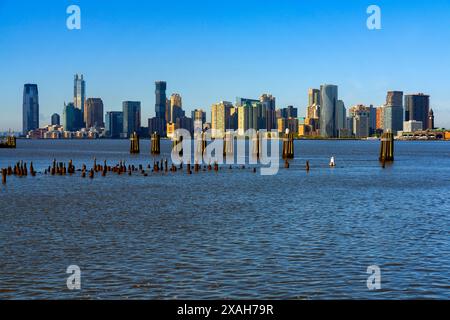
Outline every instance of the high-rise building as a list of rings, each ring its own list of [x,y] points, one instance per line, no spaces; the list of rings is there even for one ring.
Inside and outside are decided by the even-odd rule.
[[[103,112],[104,108],[102,99],[98,98],[88,98],[85,103],[85,111],[84,118],[85,124],[87,128],[98,127],[104,127],[103,116]]]
[[[310,88],[308,91],[308,106],[314,106],[312,105],[320,106],[321,103],[320,98],[320,91],[321,90],[317,89]]]
[[[85,102],[86,98],[85,85],[85,81],[83,77],[83,75],[79,75],[77,73],[74,77],[74,100],[73,102],[75,107],[81,110],[82,113],[85,114]]]
[[[395,134],[399,131],[403,131],[403,118],[404,120],[403,113],[403,92],[399,91],[389,91],[387,94],[386,104],[384,108],[384,130],[392,132]]]
[[[123,112],[116,111],[106,112],[105,123],[105,133],[106,137],[111,138],[118,138],[122,135],[123,131]]]
[[[60,123],[60,115],[56,113],[54,113],[51,117],[51,125],[53,126],[58,125],[59,127]]]
[[[23,133],[25,136],[28,132],[39,128],[39,103],[38,88],[37,84],[25,84],[23,94]]]
[[[264,128],[268,131],[274,130],[277,126],[276,121],[276,99],[270,94],[265,94],[261,95],[260,100],[262,107],[262,112],[264,113],[265,123]]]
[[[435,129],[434,118],[434,114],[433,109],[430,109],[428,116],[428,120],[427,127],[430,131],[431,130]]]
[[[414,120],[404,121],[403,130],[404,132],[411,133],[424,130],[423,129],[423,122]]]
[[[262,109],[262,103],[258,100],[241,98],[237,98],[238,120],[238,134],[242,135],[249,129],[253,129],[257,130],[262,129],[261,124],[266,121],[261,120],[262,114],[263,114]]]
[[[381,107],[376,108],[376,129],[379,130],[384,130],[384,106],[379,106]]]
[[[357,138],[365,138],[369,136],[370,132],[369,126],[370,112],[370,108],[363,105],[357,105],[349,109],[349,113],[353,120],[352,131],[353,135]]]
[[[166,91],[167,85],[165,81],[156,81],[155,84],[155,108],[156,118],[167,120],[165,116],[166,106]]]
[[[336,131],[339,132],[339,130],[347,128],[346,127],[346,117],[347,117],[345,105],[343,101],[342,100],[338,100],[337,102],[336,111]]]
[[[185,114],[183,110],[182,109],[182,99],[180,94],[175,93],[171,95],[170,100],[170,105],[168,114],[166,118],[167,123],[168,122],[176,122],[177,119],[185,116]]]
[[[322,85],[320,91],[320,99],[321,103],[320,112],[320,128],[321,136],[328,138],[337,137],[336,122],[336,116],[338,96],[338,87],[335,85]]]
[[[130,137],[134,132],[139,132],[141,125],[141,102],[137,101],[123,101],[123,132],[126,137]]]
[[[369,108],[369,135],[371,135],[375,134],[377,127],[377,108],[374,108],[373,105],[370,105]]]
[[[206,123],[206,112],[201,109],[196,109],[191,112],[191,115],[193,123],[194,130],[195,132],[204,130],[203,129],[203,124]]]
[[[421,121],[423,125],[423,129],[428,129],[428,118],[430,106],[430,96],[422,93],[418,93],[420,94],[405,95],[405,121],[415,120],[416,121]]]
[[[64,104],[63,117],[63,126],[65,131],[67,131],[72,132],[77,131],[84,127],[83,114],[80,108],[75,107],[74,103],[67,103],[69,104]]]
[[[222,101],[212,105],[211,110],[211,117],[212,135],[211,133],[212,138],[223,138],[226,132],[226,130],[231,129],[230,122],[230,118],[231,110],[233,107],[232,102]]]

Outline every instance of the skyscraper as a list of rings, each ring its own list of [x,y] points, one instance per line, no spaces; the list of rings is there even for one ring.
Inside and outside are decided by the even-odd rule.
[[[384,130],[392,132],[395,134],[399,131],[403,130],[403,91],[389,91],[387,94],[386,105],[384,108]]]
[[[126,137],[130,137],[134,132],[139,132],[141,125],[141,102],[137,101],[123,101],[123,132]]]
[[[175,123],[177,119],[185,116],[185,114],[183,110],[182,109],[182,98],[180,94],[175,93],[171,95],[170,100],[170,106],[168,116],[166,117],[166,121]]]
[[[222,101],[212,105],[211,110],[211,120],[212,138],[223,138],[225,134],[227,129],[231,129],[230,124],[230,118],[231,110],[233,106],[231,102]]]
[[[85,109],[84,120],[87,128],[98,127],[104,127],[103,116],[103,111],[104,107],[103,104],[102,99],[98,98],[88,98],[85,103]]]
[[[156,81],[155,84],[155,108],[156,118],[167,120],[165,116],[166,104],[166,89],[167,85],[165,81]]]
[[[308,106],[314,106],[312,105],[320,106],[320,91],[321,90],[317,89],[310,88],[308,91]]]
[[[336,123],[336,113],[338,97],[338,87],[335,85],[325,85],[327,84],[321,86],[320,93],[321,106],[320,111],[320,130],[321,136],[329,138],[335,137],[337,136]]]
[[[60,125],[60,115],[56,113],[54,113],[51,117],[51,125]]]
[[[23,94],[23,134],[26,135],[30,131],[39,128],[39,107],[38,86],[35,84],[25,84]]]
[[[342,100],[338,100],[337,102],[336,117],[336,130],[338,134],[339,130],[347,128],[346,127],[346,119],[347,117],[345,105],[343,101]]]
[[[423,125],[423,129],[428,129],[428,117],[430,106],[430,96],[422,93],[418,93],[420,94],[405,95],[405,121],[415,120],[416,121],[421,121]]]
[[[363,105],[358,105],[353,107],[349,111],[350,115],[353,119],[352,130],[353,135],[357,138],[365,138],[369,136],[370,132],[370,126],[369,122],[370,118],[370,108]]]
[[[106,113],[105,124],[105,133],[106,137],[111,138],[119,138],[123,132],[123,112],[113,111]]]
[[[191,112],[193,124],[193,128],[195,132],[203,130],[203,124],[206,123],[206,112],[201,109],[196,109]]]
[[[67,103],[69,104],[64,104],[63,117],[63,126],[65,131],[73,132],[79,130],[84,126],[83,117],[82,111],[78,108],[72,103]]]
[[[85,102],[86,98],[85,91],[85,82],[82,74],[80,77],[77,73],[74,77],[74,106],[79,109],[80,109],[84,116],[85,112]],[[83,120],[85,121],[85,119],[83,116]]]
[[[264,94],[260,96],[260,101],[262,105],[262,109],[265,114],[265,126],[264,128],[268,131],[270,131],[276,129],[277,125],[276,120],[276,98],[274,97],[270,94]]]

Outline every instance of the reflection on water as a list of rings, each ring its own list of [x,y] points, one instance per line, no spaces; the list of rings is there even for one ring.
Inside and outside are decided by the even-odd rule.
[[[248,298],[306,299],[359,298],[450,298],[450,206],[447,195],[450,185],[450,144],[439,142],[396,142],[396,162],[382,170],[377,160],[379,143],[372,141],[300,141],[295,144],[296,156],[289,170],[281,169],[277,176],[262,176],[246,170],[223,168],[219,173],[203,172],[189,176],[183,173],[122,176],[111,175],[90,180],[79,177],[53,177],[40,174],[36,177],[18,178],[10,177],[6,186],[0,186],[0,298]],[[19,141],[17,150],[0,150],[0,167],[14,164],[17,160],[32,161],[37,171],[47,167],[53,158],[63,161],[73,160],[77,168],[83,163],[91,165],[94,157],[114,163],[124,159],[131,164],[148,164],[153,161],[149,154],[149,141],[141,141],[141,155],[129,156],[127,141],[75,141]],[[82,290],[74,293],[66,288],[66,268],[73,264],[80,266],[82,273]],[[369,291],[366,286],[368,265],[380,265],[382,275],[382,291]],[[337,169],[327,168],[331,155],[337,159]],[[163,156],[167,156],[171,144],[162,140]],[[304,171],[306,160],[310,160],[311,172]]]

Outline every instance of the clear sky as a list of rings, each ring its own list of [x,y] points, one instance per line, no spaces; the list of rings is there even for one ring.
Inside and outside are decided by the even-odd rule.
[[[348,107],[359,103],[379,105],[384,103],[387,90],[402,90],[406,93],[424,92],[431,95],[431,105],[435,111],[436,125],[450,127],[450,0],[416,1],[347,0],[343,1],[261,0],[181,0],[177,1],[127,0],[32,1],[0,0],[0,131],[10,128],[21,131],[21,109],[24,83],[35,83],[39,85],[41,126],[47,124],[53,112],[62,113],[63,102],[73,100],[73,77],[75,73],[84,73],[87,97],[101,97],[107,110],[120,110],[123,100],[142,100],[143,120],[154,115],[154,80],[168,81],[168,94],[175,92],[182,94],[184,109],[188,111],[198,107],[209,110],[212,103],[222,100],[234,101],[237,96],[256,98],[266,92],[276,96],[278,108],[293,105],[299,108],[299,115],[304,115],[307,102],[307,89],[324,83],[339,84],[339,95]],[[66,26],[66,9],[71,3],[81,7],[81,30],[68,30]],[[382,29],[373,31],[366,28],[367,6],[375,4],[381,8]]]

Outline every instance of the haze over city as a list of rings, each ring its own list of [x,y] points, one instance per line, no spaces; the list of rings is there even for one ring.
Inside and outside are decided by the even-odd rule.
[[[103,98],[106,111],[120,109],[123,100],[142,101],[142,119],[154,117],[154,80],[167,80],[169,93],[176,92],[183,96],[183,107],[188,113],[197,108],[209,110],[212,104],[222,100],[234,102],[236,97],[258,98],[263,92],[273,94],[277,99],[277,108],[284,108],[291,104],[299,109],[299,116],[305,116],[308,88],[315,88],[326,82],[339,85],[339,97],[349,106],[361,104],[378,106],[384,104],[387,90],[402,90],[405,94],[423,92],[431,96],[431,105],[436,115],[436,127],[450,127],[448,88],[447,78],[450,71],[448,62],[449,42],[441,40],[448,37],[449,4],[446,0],[429,3],[409,2],[409,6],[385,1],[378,1],[382,15],[382,30],[368,30],[366,25],[368,1],[358,1],[336,5],[333,1],[235,1],[221,2],[199,1],[188,3],[180,1],[148,2],[109,2],[75,1],[81,8],[82,30],[68,30],[66,26],[66,7],[73,3],[69,1],[35,3],[31,1],[20,2],[7,0],[0,2],[0,46],[8,50],[0,50],[1,88],[2,97],[1,104],[0,131],[10,129],[21,131],[23,84],[34,83],[39,85],[40,115],[41,124],[49,123],[52,113],[62,113],[64,103],[73,100],[73,74],[82,73],[86,76],[86,96]]]

